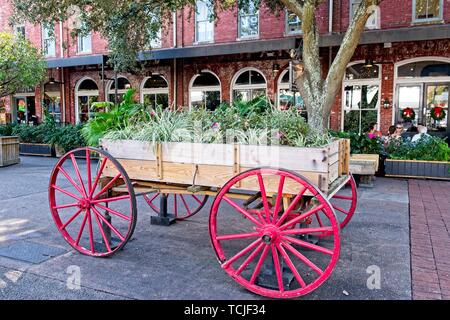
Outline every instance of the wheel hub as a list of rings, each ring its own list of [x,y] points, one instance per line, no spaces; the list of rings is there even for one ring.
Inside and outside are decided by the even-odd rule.
[[[266,244],[272,244],[277,243],[280,237],[280,232],[279,228],[274,225],[269,225],[265,227],[261,230],[262,237],[261,235],[261,237],[262,241]]]
[[[91,208],[91,204],[90,200],[86,199],[81,199],[78,204],[78,207],[81,209],[89,209]]]

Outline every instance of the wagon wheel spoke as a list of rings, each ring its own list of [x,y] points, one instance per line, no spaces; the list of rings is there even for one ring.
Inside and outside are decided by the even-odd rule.
[[[59,167],[58,169],[66,178],[76,189],[80,194],[81,195],[83,195],[83,191],[80,188],[75,182],[72,178],[63,167]]]
[[[67,204],[55,206],[53,208],[58,210],[59,209],[64,209],[74,207],[76,207],[80,204],[76,203],[71,203],[73,204]]]
[[[350,200],[350,201],[354,199],[350,196],[346,196],[337,194],[333,196],[333,198],[338,199],[346,200]]]
[[[279,256],[275,245],[271,245],[272,254],[276,276],[280,292],[284,293],[284,287],[282,275],[281,264],[280,266]]]
[[[91,201],[92,204],[105,203],[114,202],[122,200],[125,200],[130,198],[130,195],[124,195],[122,196],[121,196],[109,198],[100,199],[94,200]]]
[[[92,207],[92,208],[94,212],[109,228],[118,236],[121,241],[124,241],[125,239],[123,235],[113,226],[107,221],[99,211],[94,208],[96,207]]]
[[[177,196],[178,195],[174,194],[174,214],[177,219],[178,217],[178,207],[177,200]]]
[[[301,190],[290,204],[283,214],[277,222],[276,225],[278,226],[282,225],[282,224],[288,216],[296,206],[300,200],[303,196],[306,191],[306,188],[303,187]]]
[[[217,236],[217,240],[220,241],[232,240],[241,239],[251,238],[260,236],[260,233],[256,232],[255,233],[251,233],[233,234],[227,235]]]
[[[266,245],[263,251],[252,275],[250,280],[250,284],[254,284],[260,272],[262,266],[264,262],[270,248],[270,246],[266,244]]]
[[[72,193],[56,185],[52,185],[51,187],[58,191],[60,191],[62,193],[79,201],[81,201],[81,199],[82,198],[78,197]]]
[[[232,263],[233,263],[240,258],[246,254],[261,243],[263,241],[260,239],[255,240],[253,243],[246,247],[236,254],[231,258],[222,264],[222,268],[226,269],[230,267]]]
[[[200,204],[202,204],[202,202],[196,195],[192,195],[192,198],[197,202]]]
[[[119,173],[102,188],[101,191],[96,194],[93,198],[95,200],[97,200],[99,196],[103,194],[109,189],[110,189],[117,180],[123,176],[121,175],[123,174]]]
[[[80,183],[81,187],[82,194],[85,196],[87,196],[86,190],[84,184],[84,183],[81,176],[79,167],[75,157],[73,153],[71,153],[70,156],[73,166],[75,170],[76,175]]]
[[[315,233],[321,233],[332,232],[334,228],[330,227],[320,227],[318,228],[306,228],[294,229],[290,229],[283,231],[283,234],[286,235],[290,234],[291,235],[305,235]]]
[[[350,214],[349,213],[349,212],[341,208],[336,205],[332,205],[334,209],[335,209],[346,215]]]
[[[253,216],[243,209],[240,206],[230,199],[228,197],[224,196],[223,199],[235,209],[244,216],[258,226],[261,226],[261,222],[257,221]]]
[[[188,205],[187,204],[185,198],[184,199],[183,195],[180,194],[180,197],[184,205],[184,206],[186,209],[188,213],[188,215],[191,215],[191,212]],[[176,198],[176,195],[175,196]]]
[[[288,242],[293,243],[300,246],[319,252],[325,254],[329,255],[333,255],[333,251],[323,247],[316,245],[312,244],[308,242],[293,238],[288,236],[285,236],[282,238]]]
[[[93,194],[95,191],[97,187],[99,181],[103,173],[103,171],[106,165],[106,163],[108,160],[105,156],[102,160],[99,170],[98,170],[96,178],[93,185],[92,186],[91,191],[89,196],[92,198]]]
[[[89,238],[90,246],[92,254],[93,253],[95,253],[94,240],[94,236],[93,232],[92,223],[91,210],[89,209],[87,209],[88,222]]]
[[[80,214],[83,210],[84,209],[79,209],[60,229],[63,230],[65,230],[69,224],[73,222]]]
[[[110,244],[106,236],[104,231],[103,226],[102,226],[97,214],[94,214],[94,216],[96,220],[98,226],[104,242],[106,247],[109,253],[110,252],[112,251],[110,245]]]
[[[281,176],[280,179],[279,183],[277,196],[275,202],[274,210],[272,219],[272,223],[275,223],[277,220],[278,214],[280,210],[281,203],[283,196],[283,191],[285,180],[285,176]]]
[[[77,244],[75,245],[79,245],[79,243],[81,239],[84,229],[88,216],[86,211],[86,213],[84,217],[83,221],[79,230],[79,232],[75,243]]]
[[[324,275],[323,274],[323,271],[316,265],[311,261],[303,255],[297,250],[289,244],[285,242],[283,242],[282,241],[281,246],[286,247],[286,249],[296,256],[296,257],[313,270],[320,276]]]
[[[144,195],[144,199],[148,204],[155,212],[159,212],[159,210],[153,203],[153,202],[160,194],[161,193],[156,193],[151,199],[147,196],[149,195]]]
[[[306,283],[305,282],[299,273],[297,269],[282,246],[279,243],[276,247],[281,254],[284,260],[294,275],[294,276],[302,288],[306,287]]]
[[[87,195],[91,196],[90,195],[92,191],[92,185],[91,168],[91,163],[90,150],[88,149],[86,149],[86,157],[87,175],[88,188]]]
[[[266,191],[262,175],[260,174],[257,175],[260,191],[264,209],[266,216],[266,222],[270,222],[271,215],[270,212],[269,204],[268,203]],[[264,219],[262,219],[262,222],[264,222]]]
[[[285,224],[281,226],[280,227],[281,230],[285,230],[285,229],[298,223],[319,211],[323,209],[324,209],[324,205],[322,204],[318,206],[317,206],[309,211],[300,215],[297,217],[291,220]]]
[[[243,263],[237,270],[236,273],[236,275],[240,275],[245,269],[254,259],[257,255],[262,249],[264,247],[264,243],[260,243],[258,247],[253,251]]]
[[[123,219],[129,221],[131,221],[131,217],[129,217],[119,212],[108,207],[102,205],[98,203],[94,205],[106,211]]]

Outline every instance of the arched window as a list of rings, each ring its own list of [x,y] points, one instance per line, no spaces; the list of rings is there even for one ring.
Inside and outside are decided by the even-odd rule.
[[[44,95],[43,104],[50,116],[52,116],[56,123],[62,123],[61,112],[62,109],[61,104],[61,83],[55,83],[48,83],[44,85]]]
[[[143,84],[141,88],[141,102],[149,106],[153,107],[162,106],[163,108],[167,108],[169,103],[169,90],[167,81],[163,77],[159,75],[153,75],[144,79]]]
[[[86,122],[94,116],[95,112],[92,107],[92,104],[98,101],[99,96],[99,92],[98,87],[95,81],[89,78],[82,78],[78,83],[76,87],[76,123],[82,123]]]
[[[396,83],[395,120],[405,122],[405,127],[415,126],[419,123],[425,124],[428,128],[430,132],[449,132],[450,120],[448,116],[449,107],[450,71],[450,59],[446,58],[432,57],[425,57],[408,60],[401,62],[396,65]],[[407,108],[412,108],[415,112],[416,118],[411,122],[405,121],[402,117],[402,111]],[[436,120],[431,117],[432,111],[441,110],[445,111],[446,116],[440,120]]]
[[[232,83],[232,100],[249,101],[259,96],[265,96],[266,94],[267,85],[266,80],[260,71],[253,69],[244,69],[234,76],[234,80]]]
[[[278,87],[278,107],[283,110],[286,110],[294,106],[303,111],[306,112],[303,99],[298,91],[292,91],[290,83],[290,72],[288,68],[287,70],[283,71],[279,78]]]
[[[380,66],[376,65],[369,67],[363,63],[357,63],[351,65],[347,68],[345,78],[343,84],[343,97],[342,101],[343,105],[342,130],[350,132],[364,133],[368,128],[371,123],[379,123],[380,88],[381,88]]]
[[[220,105],[221,101],[221,89],[220,82],[217,76],[211,72],[205,71],[197,75],[192,78],[190,86],[190,106],[199,108],[199,107],[208,109],[209,110],[214,110]]]
[[[128,91],[127,90],[131,88],[131,84],[127,78],[123,77],[118,77],[117,99],[117,103],[118,103],[122,102],[124,94]],[[107,95],[108,101],[113,102],[115,102],[115,96],[116,92],[115,87],[115,80],[111,80],[113,81],[110,81],[109,87],[107,91]]]

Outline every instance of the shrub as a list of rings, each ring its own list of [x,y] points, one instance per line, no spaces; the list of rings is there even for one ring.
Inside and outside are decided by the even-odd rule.
[[[56,128],[48,142],[50,144],[54,146],[59,146],[62,150],[65,153],[78,148],[86,145],[85,141],[81,133],[82,125],[67,125],[67,126]]]
[[[414,160],[437,161],[450,161],[450,149],[445,139],[442,139],[438,137],[430,136],[423,136],[421,139],[415,142],[407,141],[402,143],[398,145],[393,145],[390,154],[390,158],[394,159],[405,160]]]
[[[382,143],[381,139],[377,137],[375,138],[370,138],[365,134],[361,135],[357,133],[351,132],[350,133],[346,132],[332,132],[331,130],[330,134],[335,137],[347,139],[350,139],[351,143],[351,154],[380,154],[382,151]]]

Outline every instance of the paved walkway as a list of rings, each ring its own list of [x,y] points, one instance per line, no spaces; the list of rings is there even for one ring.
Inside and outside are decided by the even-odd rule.
[[[412,274],[413,298],[418,300],[441,299],[450,299],[450,182],[415,180],[409,180],[410,215],[411,235],[411,252]]]

